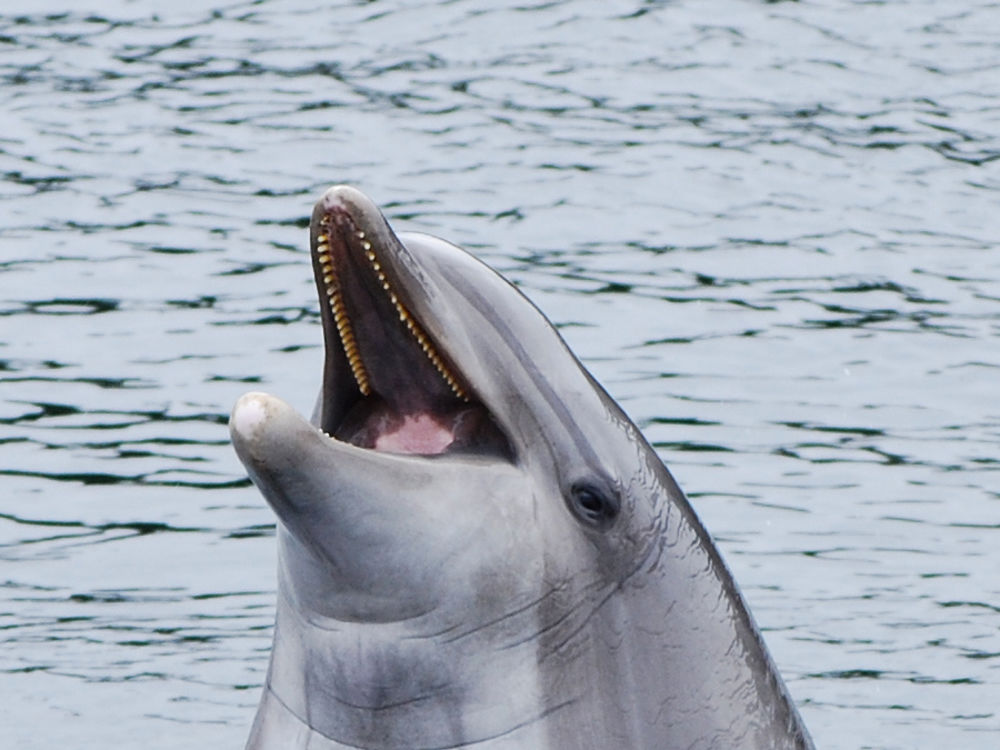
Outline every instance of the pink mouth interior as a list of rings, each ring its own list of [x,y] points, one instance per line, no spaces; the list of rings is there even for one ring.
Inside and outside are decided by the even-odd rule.
[[[456,440],[452,429],[443,425],[430,414],[405,415],[400,419],[385,420],[390,423],[383,425],[385,429],[379,431],[374,441],[374,450],[408,454],[433,455],[443,453]]]
[[[475,450],[504,455],[510,454],[506,441],[494,424],[487,410],[479,404],[462,403],[436,411],[417,407],[400,412],[381,399],[369,398],[358,403],[337,430],[334,437],[362,448],[394,453],[429,456],[459,451]]]

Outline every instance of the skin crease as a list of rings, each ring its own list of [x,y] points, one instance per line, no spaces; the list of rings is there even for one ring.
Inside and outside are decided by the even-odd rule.
[[[278,517],[279,572],[277,617],[269,674],[247,748],[251,750],[428,750],[435,748],[524,749],[809,748],[813,747],[729,572],[680,489],[633,424],[582,367],[541,313],[495,272],[445,241],[423,235],[396,235],[365,195],[339,186],[319,199],[311,231],[321,299],[329,298],[321,276],[339,273],[338,284],[359,284],[366,252],[373,255],[404,312],[378,301],[380,316],[413,317],[434,347],[435,364],[382,319],[367,323],[348,293],[343,300],[371,376],[372,400],[360,399],[330,307],[323,309],[326,356],[323,386],[312,425],[281,400],[261,393],[247,394],[235,405],[230,425],[235,450]]]

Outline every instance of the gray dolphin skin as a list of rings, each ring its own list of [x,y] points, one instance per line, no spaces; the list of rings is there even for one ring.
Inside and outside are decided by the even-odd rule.
[[[311,423],[278,398],[254,392],[240,398],[229,421],[233,444],[251,478],[276,513],[279,556],[277,616],[269,673],[247,747],[251,750],[445,750],[616,750],[811,748],[812,744],[730,574],[681,490],[634,425],[580,364],[545,317],[503,278],[460,248],[424,234],[395,234],[373,202],[352,187],[330,188],[317,203],[311,222],[312,259],[321,301],[326,357],[321,391]]]

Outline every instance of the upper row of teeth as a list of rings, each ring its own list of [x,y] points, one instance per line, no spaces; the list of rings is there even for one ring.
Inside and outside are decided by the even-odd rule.
[[[353,375],[362,394],[370,396],[371,388],[369,375],[362,359],[337,281],[330,253],[330,239],[327,220],[317,238],[317,253],[330,308]],[[400,322],[404,324],[422,350],[458,398],[467,400],[468,396],[435,350],[430,340],[394,292],[370,243],[362,230],[357,230],[356,235],[372,268],[398,315]]]
[[[370,379],[359,352],[356,340],[344,304],[334,272],[330,252],[329,234],[325,232],[319,234],[317,252],[329,306],[333,315],[336,327],[355,381],[363,395],[370,395],[371,391]]]

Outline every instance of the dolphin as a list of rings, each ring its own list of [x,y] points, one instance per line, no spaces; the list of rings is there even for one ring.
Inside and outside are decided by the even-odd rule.
[[[277,610],[270,665],[247,750],[446,750],[627,750],[812,748],[811,741],[725,563],[670,473],[633,423],[578,361],[542,313],[498,273],[454,245],[425,234],[395,234],[373,201],[352,187],[336,186],[320,197],[311,219],[311,253],[321,303],[325,356],[322,385],[311,423],[278,398],[254,391],[240,398],[230,418],[232,442],[249,475],[277,515],[278,573]]]

